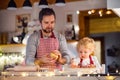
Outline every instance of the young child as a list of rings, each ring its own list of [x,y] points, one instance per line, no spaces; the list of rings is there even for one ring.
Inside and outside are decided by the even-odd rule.
[[[100,69],[101,67],[98,61],[96,56],[94,56],[95,46],[95,42],[92,38],[86,37],[83,38],[79,41],[77,45],[77,49],[79,57],[71,60],[71,67],[74,68],[96,68]]]

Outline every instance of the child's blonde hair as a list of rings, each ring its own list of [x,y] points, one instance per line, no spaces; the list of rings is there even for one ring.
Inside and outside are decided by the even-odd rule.
[[[95,42],[94,39],[93,39],[89,37],[85,37],[81,39],[80,39],[77,45],[77,51],[79,51],[80,46],[84,46],[84,47],[93,51],[94,52],[90,54],[94,55],[95,46]]]

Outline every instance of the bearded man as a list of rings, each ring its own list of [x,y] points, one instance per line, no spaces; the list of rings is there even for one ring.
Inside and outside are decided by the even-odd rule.
[[[69,63],[70,61],[69,51],[68,50],[66,40],[64,36],[58,32],[54,30],[56,21],[56,16],[54,10],[50,8],[44,8],[40,11],[39,16],[39,20],[41,28],[40,30],[33,33],[29,38],[27,42],[26,55],[26,59],[25,61],[27,65],[34,65],[36,64],[40,66],[40,67],[53,66],[57,67],[66,63]]]

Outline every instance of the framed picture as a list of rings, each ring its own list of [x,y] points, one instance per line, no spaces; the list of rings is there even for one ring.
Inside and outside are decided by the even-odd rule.
[[[68,24],[72,24],[73,22],[73,13],[71,12],[67,12],[65,16],[66,16],[66,23]]]
[[[23,31],[25,32],[28,22],[32,19],[31,18],[30,14],[18,14],[20,15],[16,15],[15,19],[16,17],[15,21],[16,19],[16,33],[17,31],[20,35]]]
[[[68,23],[72,23],[73,22],[72,15],[73,14],[67,14],[67,20],[66,18],[67,22]]]

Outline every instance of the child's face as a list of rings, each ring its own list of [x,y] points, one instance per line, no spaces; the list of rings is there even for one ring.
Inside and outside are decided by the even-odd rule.
[[[80,59],[84,59],[89,58],[89,56],[92,52],[93,51],[88,48],[84,48],[86,47],[82,46],[78,49],[80,50],[78,51]]]

